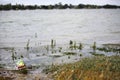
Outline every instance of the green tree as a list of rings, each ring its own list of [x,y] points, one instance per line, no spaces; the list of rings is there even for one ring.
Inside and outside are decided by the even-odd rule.
[[[53,9],[55,7],[52,5],[48,5],[48,9]]]
[[[3,6],[3,10],[11,10],[12,6],[11,8],[11,4],[7,4]]]
[[[85,5],[81,4],[80,4],[75,8],[81,9],[85,7]]]

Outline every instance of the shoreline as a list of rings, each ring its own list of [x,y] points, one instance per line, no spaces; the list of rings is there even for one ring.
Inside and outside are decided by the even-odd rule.
[[[119,70],[119,66],[116,65],[119,65],[120,58],[119,54],[118,56],[108,56],[110,57],[104,56],[106,57],[102,56],[96,56],[92,57],[84,58],[79,61],[73,63],[61,64],[57,64],[59,65],[54,64],[45,69],[44,69],[42,73],[38,71],[35,74],[34,70],[33,73],[29,71],[28,70],[28,74],[23,74],[18,72],[20,71],[12,70],[0,70],[0,79],[5,80],[21,80],[25,79],[40,80],[38,79],[43,80],[64,80],[68,79],[68,78],[74,80],[75,76],[74,77],[74,79],[72,75],[75,75],[76,75],[77,80],[78,79],[86,79],[87,77],[87,80],[89,79],[94,80],[103,80],[107,79],[111,80],[114,79],[119,80],[120,78],[118,75],[120,74]],[[77,76],[79,75],[81,74],[81,76]],[[85,74],[86,76],[86,77],[84,76]],[[95,74],[97,75],[94,75]],[[90,75],[92,76],[89,76]]]

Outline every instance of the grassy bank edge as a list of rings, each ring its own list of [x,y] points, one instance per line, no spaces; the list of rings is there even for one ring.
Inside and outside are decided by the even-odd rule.
[[[99,56],[84,58],[81,60],[77,62],[73,63],[58,65],[54,65],[50,66],[43,70],[44,72],[48,74],[53,78],[55,79],[53,80],[120,80],[120,56],[116,55],[114,56]]]

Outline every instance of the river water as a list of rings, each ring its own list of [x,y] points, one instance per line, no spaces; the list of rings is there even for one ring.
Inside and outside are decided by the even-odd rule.
[[[35,42],[38,43],[45,44],[49,44],[51,39],[55,39],[56,40],[58,44],[68,43],[69,40],[79,41],[81,42],[90,43],[94,41],[98,42],[99,43],[120,43],[120,9],[91,9],[71,10],[67,9],[69,10],[34,10],[14,11],[0,11],[0,47],[24,47],[29,38],[30,40],[31,46],[35,46]]]
[[[43,48],[42,47],[46,45],[50,45],[51,39],[55,40],[57,45],[69,44],[69,40],[75,41],[78,43],[82,42],[83,43],[88,44],[92,44],[95,40],[98,44],[115,43],[117,44],[120,43],[120,9],[83,9],[77,10],[71,9],[68,9],[64,10],[23,10],[12,11],[14,10],[8,11],[0,11],[0,52],[3,63],[5,63],[5,61],[10,61],[11,59],[11,55],[12,51],[10,50],[3,50],[3,48],[11,48],[11,47],[15,48],[15,52],[19,54],[28,53],[30,53],[30,58],[35,60],[31,60],[31,64],[36,62],[37,65],[40,62],[45,63],[46,61],[46,64],[52,61],[54,61],[55,60],[44,53],[48,53],[41,49]],[[28,46],[32,49],[28,52],[23,48],[27,46],[28,40],[30,41]],[[58,61],[64,59],[65,61],[66,57],[67,56],[57,59]],[[38,57],[42,55],[45,55],[41,57]],[[40,50],[40,46],[42,46],[41,48]],[[17,49],[20,48],[22,49]],[[73,59],[75,58],[70,58]]]

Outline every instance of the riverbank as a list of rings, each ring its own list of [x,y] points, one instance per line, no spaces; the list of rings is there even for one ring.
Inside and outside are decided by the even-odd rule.
[[[60,3],[53,5],[28,5],[18,4],[14,5],[10,4],[3,4],[5,5],[0,4],[0,11],[3,10],[29,10],[42,9],[48,10],[57,9],[102,9],[100,8],[105,9],[117,9],[118,8],[119,10],[120,6],[118,5],[112,5],[108,4],[99,6],[101,5],[84,4],[72,5],[73,4],[68,5],[70,4],[65,4],[63,5],[60,1]]]
[[[98,57],[93,57],[85,58],[77,62],[68,64],[57,65],[53,65],[49,68],[48,68],[45,70],[44,71],[49,74],[55,79],[53,80],[120,80],[120,56],[109,56],[111,57],[103,56],[96,56]]]
[[[15,70],[10,70],[4,69],[0,69],[0,80],[53,80],[49,78],[46,74],[42,73],[30,73],[33,71],[28,70],[28,73],[26,74],[19,72],[21,71]]]
[[[0,72],[0,80],[24,80],[22,79],[27,80],[82,80],[80,79],[85,80],[119,80],[120,78],[120,57],[119,55],[116,55],[112,56],[96,56],[92,57],[84,58],[77,62],[72,63],[60,64],[58,65],[54,64],[50,66],[45,69],[44,69],[42,73],[39,73],[39,71],[36,71],[36,74],[34,70],[32,74],[32,70],[31,72],[29,69],[27,74],[20,73],[19,71],[15,70],[6,70],[1,69]]]
[[[114,79],[118,80],[120,79],[119,74],[120,76],[120,44],[114,44],[108,43],[110,44],[105,44],[99,45],[95,42],[92,44],[88,44],[78,43],[74,41],[70,40],[70,41],[68,45],[58,45],[54,44],[57,42],[55,40],[51,40],[51,45],[44,46],[38,47],[29,47],[29,45],[21,50],[22,51],[25,53],[26,50],[27,51],[27,55],[25,56],[26,55],[22,53],[22,55],[21,57],[20,50],[21,49],[13,48],[1,48],[1,50],[7,52],[6,55],[8,55],[11,57],[8,61],[2,57],[4,56],[6,59],[5,53],[1,54],[0,75],[0,79],[3,80],[24,80],[22,79],[29,80],[73,80],[79,79],[88,80],[110,80]],[[19,72],[15,67],[15,62],[19,60],[19,58],[24,60],[26,64],[28,73],[24,74]],[[13,53],[11,54],[8,53]],[[37,51],[37,55],[36,53]]]

